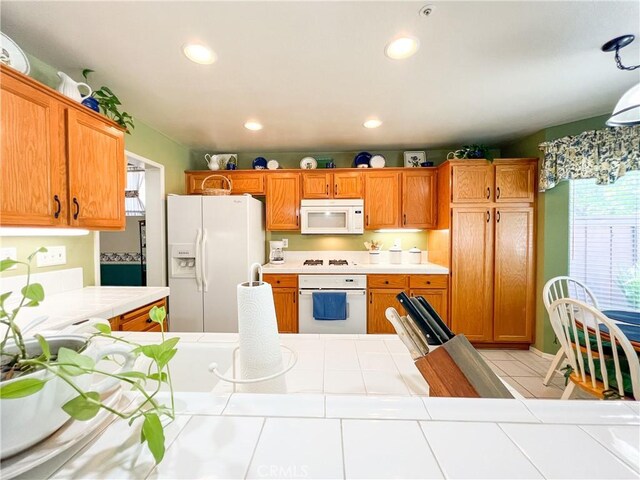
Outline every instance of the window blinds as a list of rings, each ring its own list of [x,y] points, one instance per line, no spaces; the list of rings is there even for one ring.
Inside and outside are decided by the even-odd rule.
[[[630,171],[615,183],[608,185],[596,185],[594,179],[571,180],[570,211],[570,276],[586,284],[594,293],[602,309],[640,310],[640,171]]]

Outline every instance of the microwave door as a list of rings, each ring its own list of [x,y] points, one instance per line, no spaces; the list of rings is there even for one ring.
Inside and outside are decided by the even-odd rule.
[[[305,207],[303,211],[303,218],[302,233],[313,234],[347,234],[350,230],[350,208],[331,208],[329,209],[321,207]]]

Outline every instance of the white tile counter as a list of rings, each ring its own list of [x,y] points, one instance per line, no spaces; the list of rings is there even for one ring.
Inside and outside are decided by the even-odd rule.
[[[182,391],[175,394],[177,419],[165,429],[167,450],[163,462],[156,466],[150,453],[139,444],[140,422],[129,428],[125,421],[115,420],[88,443],[79,445],[24,474],[22,478],[174,479],[179,478],[320,478],[324,479],[409,478],[640,478],[640,408],[638,402],[433,398],[416,395],[374,395],[366,389],[368,395],[319,393],[259,394],[210,391]],[[352,350],[358,359],[373,354],[388,354],[397,357],[409,357],[393,335],[385,335],[375,339],[365,336],[307,335],[281,335],[282,342],[313,354],[325,375],[332,370],[326,359]],[[231,344],[237,342],[237,334],[170,333],[191,344]],[[138,341],[157,340],[160,335],[153,333],[126,333],[125,339]],[[314,367],[307,358],[299,373],[311,374]],[[166,403],[169,395],[164,392],[160,400]],[[346,369],[351,368],[347,362],[339,362]]]
[[[639,414],[629,402],[467,399],[436,399],[409,397],[370,397],[331,395],[298,395],[177,393],[177,403],[181,405],[176,420],[166,430],[167,451],[162,463],[156,467],[149,452],[139,446],[140,423],[129,429],[124,421],[115,421],[99,436],[78,451],[66,453],[25,474],[25,478],[175,479],[180,478],[314,478],[318,479],[411,478],[640,478]]]
[[[326,261],[324,266],[304,266],[302,262],[288,262],[281,265],[267,264],[263,266],[263,273],[266,274],[442,274],[446,275],[450,272],[447,268],[433,263],[425,262],[418,264],[398,264],[382,263],[378,264],[362,263],[356,263],[345,266],[329,266]]]

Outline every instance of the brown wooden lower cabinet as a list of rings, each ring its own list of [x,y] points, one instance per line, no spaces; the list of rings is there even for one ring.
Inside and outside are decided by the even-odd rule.
[[[154,306],[166,308],[166,298],[162,298],[162,299],[126,313],[117,316],[110,319],[111,327],[113,331],[131,331],[150,332],[161,331],[160,325],[152,321],[149,316],[149,312]],[[167,331],[167,323],[165,319],[164,331]]]
[[[376,274],[367,276],[368,286],[368,306],[367,333],[376,334],[392,334],[396,332],[390,322],[386,319],[385,312],[388,307],[394,307],[401,316],[406,315],[405,311],[396,298],[399,293],[404,292],[412,296],[423,296],[433,307],[443,320],[448,324],[448,275],[408,275],[398,274],[384,275]],[[416,286],[421,288],[412,288]]]
[[[274,303],[279,333],[298,333],[298,300],[297,275],[291,274],[274,275],[266,274],[263,279],[272,286],[273,291]]]
[[[367,333],[374,334],[394,334],[395,330],[392,325],[385,316],[385,312],[388,307],[393,307],[402,315],[403,310],[396,298],[398,294],[404,291],[404,289],[390,288],[386,289],[368,289],[368,300],[367,311],[368,315],[367,322]]]

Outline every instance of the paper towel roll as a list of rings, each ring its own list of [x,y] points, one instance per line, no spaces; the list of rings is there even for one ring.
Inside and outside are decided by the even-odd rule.
[[[271,286],[267,283],[254,281],[241,284],[237,286],[240,374],[242,379],[258,378],[271,375],[283,370],[283,363],[278,333],[276,316],[272,290]],[[239,384],[238,389],[243,392],[266,393],[286,393],[286,381],[284,375],[272,380],[251,384]]]

